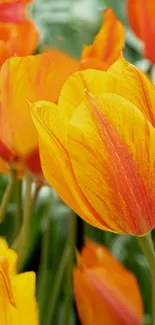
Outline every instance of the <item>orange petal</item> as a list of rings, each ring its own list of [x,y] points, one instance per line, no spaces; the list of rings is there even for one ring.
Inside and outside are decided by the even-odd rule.
[[[0,66],[4,63],[7,58],[18,55],[19,56],[23,56],[33,54],[36,49],[37,46],[39,41],[39,34],[35,26],[32,21],[28,20],[25,20],[23,24],[18,25],[9,23],[0,23]],[[23,42],[23,39],[25,39],[28,41]]]
[[[99,32],[95,38],[93,44],[88,46],[85,46],[82,53],[82,59],[86,59],[95,58],[100,60],[104,63],[105,61],[105,68],[109,67],[112,63],[116,61],[120,55],[121,52],[124,47],[125,35],[125,31],[123,26],[119,20],[117,19],[112,10],[113,9],[107,9],[104,13],[104,18],[103,23]]]
[[[73,275],[75,295],[76,299],[77,307],[80,318],[83,325],[92,325],[95,323],[99,325],[103,324],[103,318],[104,320],[104,325],[114,324],[115,325],[128,325],[132,324],[141,325],[142,323],[142,300],[140,296],[139,290],[135,278],[131,274],[129,275],[127,272],[125,276],[123,272],[123,281],[122,278],[122,274],[116,273],[111,274],[100,268],[96,269],[89,269],[85,268],[81,271],[75,268]],[[120,288],[124,285],[124,289]],[[131,285],[132,287],[132,295],[131,292]]]
[[[12,46],[14,53],[12,54],[19,56],[23,56],[30,55],[34,53],[38,45],[39,41],[39,32],[33,21],[26,19],[23,23],[19,25],[15,25],[13,26],[12,35],[13,35],[12,42]],[[24,40],[28,40],[26,42],[22,41]]]
[[[154,45],[155,33],[155,24],[154,20],[155,14],[155,4],[154,0],[128,0],[127,3],[128,18],[132,28],[136,35],[143,41],[144,45],[144,54],[148,59],[154,63],[155,63],[155,49]]]
[[[81,257],[85,266],[91,268],[89,267],[94,267],[96,266],[105,268],[108,272],[126,272],[126,270],[124,266],[112,256],[111,252],[105,247],[102,245],[98,243],[96,243],[88,239],[87,239],[85,244],[81,252]]]
[[[80,188],[88,200],[110,228],[115,232],[122,233],[127,233],[137,235],[142,235],[153,229],[155,225],[155,182],[152,176],[155,172],[155,145],[155,130],[146,120],[139,110],[128,101],[117,95],[105,94],[90,97],[82,104],[76,109],[68,126],[68,149],[76,179]]]
[[[63,56],[61,54],[57,56],[57,60],[53,61],[55,57],[50,53],[34,56],[19,58],[17,57],[8,59],[1,68],[0,80],[1,98],[1,109],[0,113],[1,117],[0,136],[5,146],[15,153],[19,156],[28,156],[38,145],[37,134],[30,115],[30,111],[28,101],[34,102],[43,98],[52,101],[57,101],[61,87],[73,68],[71,65],[69,69],[66,65],[66,61],[62,62]],[[65,65],[63,71],[63,63]],[[61,61],[61,65],[58,64]]]

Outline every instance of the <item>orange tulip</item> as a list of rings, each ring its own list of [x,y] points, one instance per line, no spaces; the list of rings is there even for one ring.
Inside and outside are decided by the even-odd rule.
[[[87,222],[98,228],[120,233],[126,233],[134,235],[144,235],[155,227],[155,178],[151,176],[155,174],[155,123],[155,89],[152,83],[144,74],[124,60],[119,60],[107,72],[94,70],[86,70],[75,73],[65,83],[60,95],[58,106],[48,101],[41,101],[32,105],[32,116],[39,135],[41,161],[44,175],[46,179],[66,203],[80,216]]]
[[[155,63],[155,48],[154,44],[155,38],[155,19],[154,21],[155,13],[155,4],[154,0],[128,0],[127,3],[127,10],[129,22],[133,30],[138,38],[142,40],[144,47],[144,56],[149,59],[152,63]]]
[[[92,45],[86,46],[84,48],[81,57],[81,69],[85,69],[92,68],[101,70],[105,70],[113,63],[119,58],[120,54],[124,47],[125,37],[125,31],[123,26],[114,14],[111,8],[105,10],[104,15],[104,19],[101,27],[98,34],[96,36]]]
[[[28,3],[32,2],[34,0],[0,0],[0,22],[8,22],[19,23],[23,23],[26,18],[26,11]]]
[[[33,2],[30,0],[0,0],[0,67],[4,63],[6,59],[14,55],[22,56],[29,55],[33,54],[37,47],[39,40],[39,33],[32,21],[27,19],[27,10],[28,3]]]
[[[52,52],[35,56],[23,57],[24,58],[15,57],[8,59],[3,65],[0,72],[0,82],[1,102],[0,113],[1,117],[0,122],[0,155],[4,160],[8,162],[11,167],[22,170],[27,168],[34,173],[39,173],[41,169],[38,147],[37,133],[32,121],[30,113],[29,102],[33,102],[42,98],[42,97],[50,101],[57,102],[60,91],[67,77],[73,72],[77,70],[78,62],[59,52],[53,50]]]
[[[36,49],[37,46],[39,41],[39,34],[35,26],[31,20],[25,20],[22,24],[18,25],[17,24],[5,23],[0,23],[0,66],[4,63],[6,59],[14,55],[23,56],[33,54]]]
[[[107,325],[111,324],[116,325],[142,325],[143,309],[142,300],[135,276],[116,260],[107,249],[100,245],[87,240],[80,257],[78,255],[78,266],[73,271],[73,279],[76,302],[79,315],[82,325],[87,325],[102,324]]]

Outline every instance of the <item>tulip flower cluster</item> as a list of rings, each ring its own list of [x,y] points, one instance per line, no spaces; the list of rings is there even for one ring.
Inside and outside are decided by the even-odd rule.
[[[63,273],[67,270],[66,291],[66,304],[61,304],[64,308],[64,325],[70,325],[70,316],[73,304],[72,283],[80,325],[142,325],[145,311],[137,277],[115,258],[107,247],[86,238],[87,234],[83,228],[79,230],[77,224],[79,219],[104,232],[134,236],[138,241],[150,268],[153,293],[149,303],[152,307],[151,325],[155,325],[155,253],[152,232],[155,227],[155,86],[149,74],[155,62],[155,4],[153,0],[127,0],[126,13],[130,27],[143,44],[141,56],[149,60],[150,67],[148,71],[143,72],[125,58],[125,28],[110,7],[102,13],[102,24],[91,45],[84,44],[80,57],[76,59],[54,48],[44,51],[42,46],[40,54],[35,54],[41,34],[27,13],[32,0],[0,0],[0,173],[8,176],[8,183],[0,200],[0,227],[5,220],[9,204],[13,199],[13,195],[16,187],[16,210],[15,217],[16,231],[12,230],[12,239],[2,232],[12,246],[10,249],[5,239],[0,238],[0,325],[41,325],[46,313],[49,265],[47,255],[49,238],[51,248],[53,238],[47,233],[44,242],[41,262],[37,285],[39,309],[35,296],[35,272],[24,272],[27,266],[27,258],[32,240],[30,235],[33,222],[35,204],[39,191],[44,185],[53,189],[64,203],[72,210],[69,220],[71,227],[65,252],[59,265],[53,287],[50,311],[47,315],[47,325],[55,324],[54,319],[58,302],[58,296],[61,291]],[[46,215],[50,209],[45,207]]]

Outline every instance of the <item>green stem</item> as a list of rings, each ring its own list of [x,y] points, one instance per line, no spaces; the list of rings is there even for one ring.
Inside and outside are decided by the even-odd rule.
[[[0,209],[0,225],[3,222],[7,211],[7,207],[11,196],[13,191],[14,185],[16,181],[16,171],[12,169],[10,171],[9,177],[8,184],[5,191],[1,202]]]
[[[23,219],[23,215],[22,202],[22,180],[18,180],[16,186],[16,190],[17,204],[17,208],[16,223],[16,234],[18,234],[21,228]]]
[[[63,279],[66,266],[70,251],[69,248],[68,243],[67,243],[64,249],[59,265],[57,271],[56,277],[54,281],[54,285],[52,290],[51,295],[49,299],[49,304],[50,308],[48,310],[47,320],[46,324],[49,325],[53,324],[54,322],[54,317],[57,305],[61,290],[62,281]]]
[[[25,197],[24,206],[23,219],[23,223],[20,234],[19,235],[17,239],[16,245],[17,247],[16,248],[18,252],[18,269],[20,272],[23,268],[25,261],[27,257],[28,250],[29,244],[29,240],[31,223],[31,219],[32,215],[31,214],[32,210],[31,208],[32,204],[31,199],[31,191],[32,179],[32,175],[28,172],[26,176],[26,186]]]
[[[155,325],[155,253],[152,240],[151,233],[141,237],[137,237],[137,239],[146,258],[148,265],[149,265],[152,278],[152,325]]]
[[[49,281],[48,283],[49,265],[49,252],[51,249],[51,237],[52,232],[51,225],[53,228],[53,224],[51,222],[50,218],[54,201],[53,197],[49,196],[48,198],[47,196],[47,202],[44,213],[42,214],[45,216],[46,220],[46,227],[43,234],[41,248],[41,254],[39,272],[38,278],[37,295],[39,305],[40,317],[40,324],[44,320],[46,307],[47,301],[47,288]],[[50,273],[51,275],[51,270]]]
[[[74,254],[76,242],[76,238],[77,218],[76,214],[73,212],[71,213],[70,222],[69,241],[70,252],[68,260],[67,271],[66,288],[65,293],[66,297],[65,298],[64,315],[64,319],[63,324],[65,325],[69,325],[70,321],[70,317],[72,302],[72,274],[74,262]]]
[[[32,199],[32,211],[34,209],[36,202],[38,198],[41,187],[40,186],[36,186]]]

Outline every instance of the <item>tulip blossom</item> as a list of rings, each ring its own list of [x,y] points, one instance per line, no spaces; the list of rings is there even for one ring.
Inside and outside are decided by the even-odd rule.
[[[125,37],[125,30],[121,22],[117,19],[112,10],[109,8],[103,12],[103,21],[99,31],[91,45],[86,45],[84,46],[78,65],[76,60],[77,70],[84,70],[89,68],[101,70],[107,70],[111,64],[115,62],[119,57],[124,47]],[[55,60],[59,52],[54,50],[49,51],[52,55],[53,51]],[[68,66],[66,66],[66,70],[69,67],[70,63],[69,61],[73,62],[73,59],[68,55]]]
[[[149,59],[152,63],[155,63],[155,49],[154,45],[155,35],[155,19],[154,21],[155,13],[155,4],[154,0],[128,0],[127,3],[127,9],[128,19],[131,26],[134,32],[139,39],[143,42],[144,48],[144,56]]]
[[[26,168],[26,167],[36,174],[41,170],[38,148],[38,142],[37,133],[31,118],[29,103],[45,98],[47,100],[57,102],[61,88],[68,76],[73,72],[77,70],[78,63],[73,59],[69,59],[69,62],[67,56],[59,52],[60,53],[54,52],[39,55],[20,58],[21,57],[14,57],[7,60],[3,65],[0,72],[0,82],[1,102],[0,113],[1,117],[0,122],[0,156],[13,168],[22,170]]]
[[[118,233],[123,233],[135,235],[143,235],[155,228],[155,178],[151,175],[155,175],[155,124],[154,120],[155,100],[155,88],[149,79],[141,72],[123,59],[117,61],[107,72],[95,70],[88,70],[77,72],[68,78],[61,92],[58,105],[47,101],[42,101],[32,104],[32,117],[38,132],[42,167],[45,178],[67,204],[80,216],[87,222],[96,227]]]
[[[33,54],[37,47],[39,40],[39,33],[33,22],[27,18],[27,7],[29,2],[32,2],[28,0],[18,0],[12,1],[0,0],[0,67],[4,63],[6,59],[10,57],[15,55],[22,56],[29,55]]]
[[[0,293],[0,325],[25,325],[27,324],[32,325],[36,325],[39,323],[38,318],[38,314],[36,301],[35,296],[35,276],[34,272],[30,272],[22,273],[18,275],[16,271],[17,254],[12,250],[8,248],[7,244],[4,240],[0,239]]]
[[[106,248],[98,244],[96,244],[88,240],[82,251],[81,256],[78,256],[78,266],[73,269],[73,277],[75,296],[78,312],[82,325],[92,325],[96,324],[100,325],[102,324],[107,325],[111,324],[116,325],[142,325],[143,311],[142,300],[135,276],[116,260]]]
[[[111,8],[105,10],[103,14],[103,22],[101,27],[99,31],[94,40],[93,44],[88,46],[84,46],[84,48],[81,57],[81,69],[94,68],[94,69],[105,70],[113,63],[119,58],[120,54],[124,47],[125,37],[125,29],[121,23],[114,14]]]
[[[28,4],[32,2],[34,0],[0,0],[0,22],[8,22],[19,23],[23,23],[26,18],[27,14],[27,8]]]

